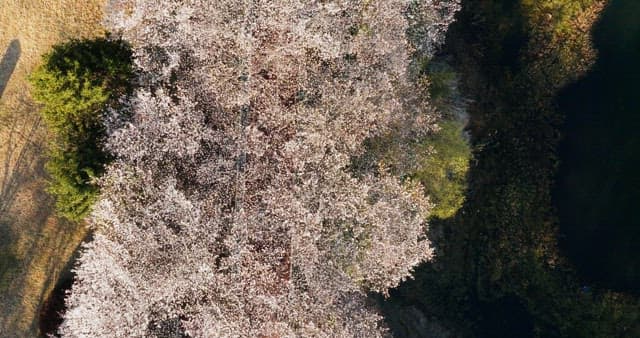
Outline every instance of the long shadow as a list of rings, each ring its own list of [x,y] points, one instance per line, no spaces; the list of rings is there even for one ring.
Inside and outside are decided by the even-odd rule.
[[[39,238],[35,234],[43,234],[47,219],[51,212],[52,201],[40,188],[33,192],[31,185],[44,176],[44,159],[42,155],[44,143],[41,134],[41,117],[31,114],[35,109],[33,103],[25,97],[19,95],[17,104],[18,108],[2,117],[2,135],[3,141],[0,145],[2,156],[0,163],[0,237],[0,286],[1,290],[0,299],[3,305],[0,317],[0,331],[11,332],[18,332],[19,318],[23,318],[22,308],[26,308],[20,298],[29,283],[25,279],[32,260],[38,257],[37,251]],[[14,256],[14,241],[21,237],[30,238],[25,254],[19,255],[25,259]],[[25,187],[30,187],[24,192],[31,195],[29,202],[36,208],[31,216],[29,206],[20,205],[17,197]],[[8,65],[5,60],[10,59],[5,55],[2,66]],[[3,67],[3,79],[8,79]]]
[[[41,145],[37,140],[37,134],[40,127],[41,119],[38,117],[34,119],[25,121],[14,119],[10,122],[7,138],[5,145],[6,149],[5,157],[2,164],[2,176],[0,179],[0,218],[4,216],[9,210],[13,204],[20,186],[24,183],[30,180],[41,171],[43,158],[38,155],[42,152]],[[24,125],[19,125],[21,121]]]
[[[20,270],[20,263],[13,254],[12,246],[17,234],[15,229],[10,225],[16,222],[15,216],[11,210],[15,205],[17,195],[21,187],[30,182],[35,178],[43,176],[43,158],[39,155],[41,151],[41,145],[36,136],[40,127],[40,118],[31,119],[11,118],[6,127],[6,131],[3,135],[5,143],[1,145],[4,157],[0,163],[0,277],[3,281],[0,285],[3,288],[7,287]],[[41,211],[48,210],[46,201],[34,200]]]
[[[0,63],[0,97],[2,97],[4,91],[10,78],[14,71],[16,67],[18,61],[21,54],[21,49],[20,44],[18,39],[12,40],[4,54]]]
[[[76,266],[82,250],[82,244],[92,241],[94,235],[90,232],[78,245],[74,251],[73,255],[69,259],[56,283],[54,288],[48,296],[44,298],[38,316],[38,324],[41,337],[58,337],[57,331],[63,320],[63,316],[66,310],[65,298],[68,292],[70,292],[72,286],[75,279],[75,273],[73,270]]]
[[[19,262],[12,249],[10,248],[15,236],[7,221],[3,219],[0,219],[0,290],[5,289],[9,276],[11,276],[18,267]]]

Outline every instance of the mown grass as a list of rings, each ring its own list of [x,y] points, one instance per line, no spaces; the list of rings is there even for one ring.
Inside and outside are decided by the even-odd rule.
[[[92,37],[104,34],[101,24],[103,0],[78,1],[74,0],[0,0],[0,51],[3,55],[11,44],[19,44],[20,52],[17,59],[3,64],[12,67],[1,67],[0,71],[7,79],[0,102],[0,337],[38,337],[37,315],[44,299],[51,291],[64,267],[78,245],[87,234],[83,224],[65,221],[54,216],[53,201],[45,191],[47,178],[44,168],[44,153],[49,135],[38,113],[38,107],[32,100],[27,79],[29,75],[41,61],[41,56],[56,43],[72,38]]]

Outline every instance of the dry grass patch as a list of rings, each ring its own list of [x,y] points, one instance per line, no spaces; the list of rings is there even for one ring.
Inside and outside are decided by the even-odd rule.
[[[103,0],[0,0],[0,227],[0,315],[0,337],[33,337],[38,335],[37,315],[45,297],[50,293],[67,261],[86,234],[84,226],[64,221],[53,216],[53,200],[45,193],[46,177],[43,168],[44,160],[43,156],[48,136],[30,95],[27,77],[39,63],[42,54],[46,53],[53,44],[72,38],[93,37],[104,34],[101,25]]]

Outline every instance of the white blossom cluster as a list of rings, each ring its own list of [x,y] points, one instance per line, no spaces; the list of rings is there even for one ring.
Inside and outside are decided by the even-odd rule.
[[[413,1],[410,5],[407,14],[409,25],[408,37],[415,48],[417,58],[431,57],[444,42],[445,34],[449,26],[454,20],[454,15],[462,8],[459,0],[423,0],[421,1]]]
[[[96,235],[83,252],[60,334],[72,337],[378,337],[386,332],[378,314],[367,300],[366,292],[385,292],[410,275],[412,267],[432,255],[425,233],[425,222],[431,206],[419,185],[393,177],[383,167],[355,177],[348,169],[351,158],[363,152],[362,141],[397,125],[412,125],[416,131],[434,128],[436,114],[414,89],[407,73],[411,57],[418,47],[407,38],[412,1],[202,0],[110,0],[107,23],[133,44],[140,88],[123,104],[127,114],[114,110],[107,115],[108,148],[116,157],[102,180],[102,194],[90,219]],[[437,30],[424,43],[438,45],[451,16],[429,13],[441,9],[427,0],[420,11]]]

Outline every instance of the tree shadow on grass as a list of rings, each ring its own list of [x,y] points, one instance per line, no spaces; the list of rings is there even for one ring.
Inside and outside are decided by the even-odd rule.
[[[0,165],[0,279],[1,277],[0,289],[4,290],[9,284],[19,269],[19,261],[15,256],[14,243],[19,237],[14,226],[16,219],[16,198],[21,188],[35,179],[44,175],[44,159],[40,155],[42,151],[42,143],[38,136],[41,126],[40,117],[24,118],[18,114],[10,114],[4,117],[0,123],[4,130],[1,134],[0,152],[3,156]],[[49,204],[34,198],[31,202],[39,204],[39,210],[46,212],[49,208],[45,207]]]
[[[7,213],[14,203],[16,195],[21,185],[33,179],[37,176],[42,177],[44,174],[44,158],[40,155],[43,151],[41,142],[38,139],[41,122],[40,117],[36,117],[29,119],[11,118],[7,125],[7,132],[4,147],[5,154],[2,165],[0,180],[0,219]]]
[[[40,308],[39,316],[38,320],[39,330],[41,337],[59,337],[57,331],[63,320],[63,316],[66,310],[65,298],[67,294],[71,290],[75,277],[75,271],[73,270],[76,266],[82,250],[82,243],[86,243],[92,241],[92,233],[88,233],[82,241],[77,246],[73,254],[68,261],[62,271],[53,289],[44,300]]]
[[[49,247],[46,241],[57,238],[55,233],[48,237],[48,232],[64,230],[51,228],[55,222],[47,228],[52,211],[53,201],[45,192],[43,178],[46,177],[44,166],[45,157],[42,156],[46,143],[44,138],[42,120],[38,114],[32,114],[37,109],[27,97],[19,95],[16,102],[16,108],[0,116],[0,265],[0,328],[0,332],[15,332],[17,337],[23,331],[23,321],[28,320],[33,297],[27,297],[30,288],[34,284],[31,276],[40,273],[33,264],[43,256],[41,249]]]
[[[8,282],[9,278],[17,268],[19,263],[14,253],[11,249],[11,244],[14,239],[14,235],[9,226],[5,220],[0,220],[0,290],[3,290]]]
[[[1,97],[14,70],[21,54],[21,49],[20,45],[19,40],[15,39],[11,41],[11,42],[5,52],[4,55],[0,61],[0,97]]]

